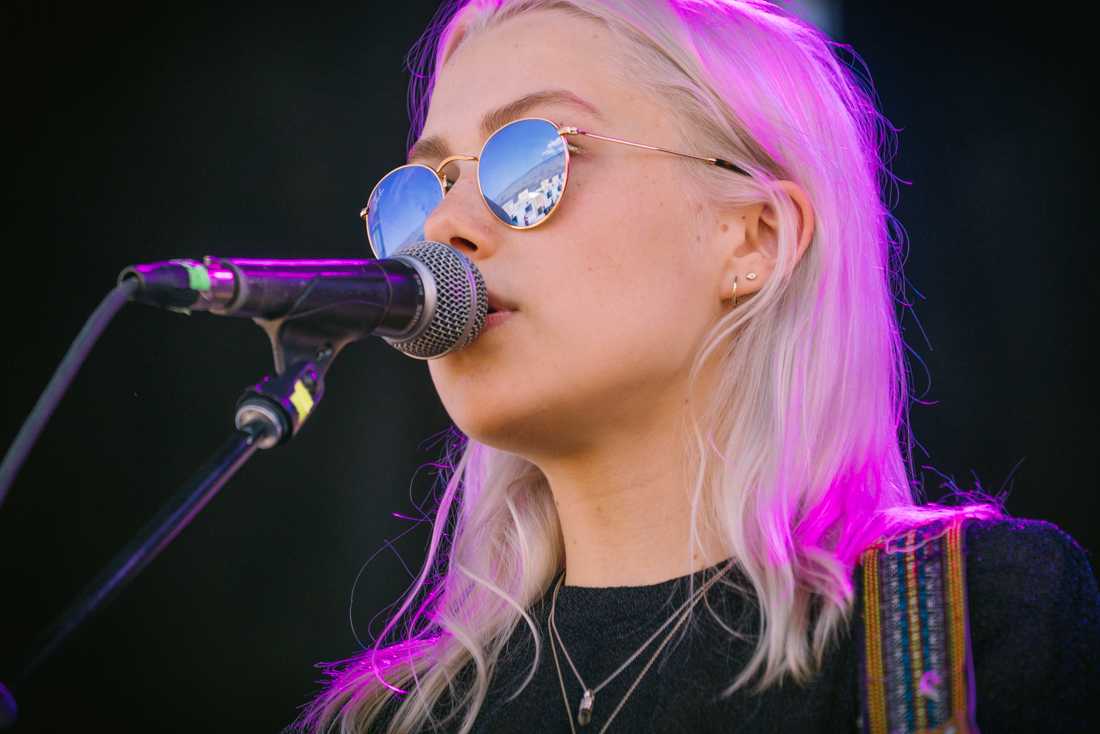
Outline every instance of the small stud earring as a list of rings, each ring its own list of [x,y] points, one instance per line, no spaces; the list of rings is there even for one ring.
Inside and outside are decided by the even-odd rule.
[[[751,272],[747,274],[746,278],[749,280],[755,280],[757,276],[757,274],[753,272]]]

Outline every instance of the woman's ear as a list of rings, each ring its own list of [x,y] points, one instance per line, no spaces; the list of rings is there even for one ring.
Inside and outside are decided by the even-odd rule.
[[[791,181],[779,181],[779,185],[788,195],[796,207],[798,218],[798,240],[797,251],[792,265],[800,261],[812,240],[816,223],[814,209],[809,197],[805,190],[797,184]]]
[[[734,276],[737,276],[737,297],[758,291],[775,270],[778,235],[778,216],[771,204],[759,203],[734,209],[719,219],[721,247],[727,254],[720,291],[724,301],[733,297]],[[815,226],[815,217],[812,204],[804,189],[792,181],[783,180],[776,183],[787,195],[795,206],[798,226],[797,247],[794,264],[802,258],[812,239]],[[750,280],[749,274],[755,274]]]

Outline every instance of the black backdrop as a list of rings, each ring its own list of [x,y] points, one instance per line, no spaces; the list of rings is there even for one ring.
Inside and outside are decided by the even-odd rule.
[[[404,54],[434,11],[434,3],[415,0],[379,9],[377,2],[303,11],[158,5],[141,11],[17,1],[3,10],[6,201],[2,244],[8,274],[3,435],[9,443],[81,324],[126,264],[186,256],[367,256],[358,211],[373,181],[403,158],[406,131]],[[904,325],[919,404],[912,413],[926,493],[938,498],[945,475],[993,491],[1009,489],[1008,511],[1057,522],[1090,550],[1100,547],[1091,470],[1096,434],[1085,364],[1092,251],[1094,145],[1086,112],[1088,51],[1068,27],[1007,5],[985,19],[959,10],[938,19],[879,3],[845,6],[839,39],[854,46],[868,62],[888,116],[903,130],[894,170],[905,180],[896,212],[912,240],[906,270],[922,299]],[[381,630],[381,613],[406,588],[425,551],[426,530],[391,514],[414,515],[431,488],[439,434],[449,426],[424,367],[373,339],[349,347],[330,372],[326,399],[293,444],[256,456],[166,552],[21,691],[25,732],[107,727],[117,731],[273,731],[290,722],[321,676],[312,664],[355,652],[348,602],[356,574],[366,564],[350,614],[363,641]],[[124,309],[93,352],[0,510],[0,669],[10,672],[25,644],[142,525],[228,433],[238,392],[272,368],[266,338],[250,322],[169,313],[134,305]]]

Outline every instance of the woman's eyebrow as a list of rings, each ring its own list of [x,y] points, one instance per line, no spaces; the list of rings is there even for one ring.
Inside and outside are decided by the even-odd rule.
[[[528,94],[488,112],[483,117],[480,124],[482,137],[487,137],[500,127],[514,120],[522,117],[534,107],[556,103],[572,107],[585,112],[600,120],[604,119],[598,109],[591,103],[570,91],[562,89],[551,89]],[[442,136],[434,135],[419,139],[408,151],[407,161],[411,163],[414,159],[433,160],[440,160],[452,154],[449,145]]]

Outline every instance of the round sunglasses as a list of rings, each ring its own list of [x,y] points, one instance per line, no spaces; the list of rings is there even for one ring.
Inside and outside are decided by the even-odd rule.
[[[566,136],[578,135],[698,160],[748,176],[744,169],[724,159],[702,157],[596,134],[568,126],[561,126],[545,118],[522,118],[503,125],[487,137],[478,156],[454,155],[445,158],[435,167],[417,163],[400,166],[387,173],[374,187],[360,216],[364,221],[371,248],[376,259],[387,258],[404,247],[424,240],[424,223],[456,181],[445,173],[446,167],[457,161],[477,161],[477,179],[481,198],[490,212],[501,222],[514,229],[531,229],[547,221],[558,208],[569,178],[570,148]]]

